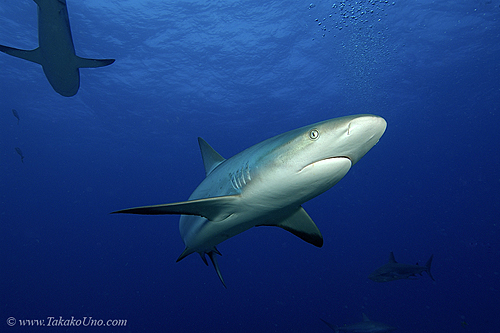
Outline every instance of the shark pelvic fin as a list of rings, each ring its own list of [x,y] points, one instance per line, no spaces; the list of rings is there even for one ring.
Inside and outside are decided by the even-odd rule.
[[[199,254],[206,266],[208,266],[208,264],[205,254],[205,252],[200,252]]]
[[[177,258],[176,262],[178,262],[186,257],[191,254],[195,252],[187,246],[178,258]],[[205,259],[203,255],[202,258],[207,265],[209,264],[206,261],[206,257]],[[200,254],[201,256],[201,253]]]
[[[38,48],[31,50],[23,50],[6,46],[2,45],[0,45],[0,51],[12,56],[16,57],[36,63],[41,65],[42,63],[42,59],[39,48]]]
[[[214,249],[212,251],[208,252],[207,253],[213,265],[220,280],[225,288],[227,289],[227,287],[225,283],[219,268],[216,256],[214,255],[216,254],[221,255],[221,254],[214,246]]]
[[[214,255],[222,255],[218,249],[214,246],[213,249],[207,252],[199,252],[200,256],[204,263],[208,266],[208,263],[205,255],[208,254],[209,257],[213,265],[220,280],[224,286],[226,288],[227,288],[219,268],[216,256]],[[193,253],[194,252],[191,248],[186,247],[184,251],[181,254],[176,261],[177,262],[178,262],[187,256]]]
[[[323,244],[323,238],[318,228],[310,217],[305,210],[300,206],[293,214],[275,224],[271,223],[267,224],[261,224],[257,226],[276,226],[288,231],[305,241],[320,248]]]
[[[111,214],[120,213],[152,215],[163,215],[167,214],[180,215],[193,215],[205,217],[212,222],[219,222],[224,220],[235,212],[235,207],[240,199],[240,195],[229,195],[231,196],[226,196],[206,198],[186,201],[174,203],[131,208],[112,212]]]
[[[198,141],[205,169],[206,175],[207,176],[220,164],[226,160],[222,156],[213,149],[205,140],[198,136]]]

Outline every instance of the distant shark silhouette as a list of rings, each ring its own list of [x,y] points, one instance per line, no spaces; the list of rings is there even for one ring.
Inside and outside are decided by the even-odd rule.
[[[383,118],[372,115],[357,115],[332,119],[293,130],[274,137],[259,143],[226,160],[201,138],[198,139],[206,172],[206,177],[190,196],[188,201],[120,210],[112,213],[151,214],[182,214],[179,224],[180,232],[186,246],[178,261],[195,252],[199,253],[206,265],[205,253],[209,256],[221,281],[225,285],[214,254],[220,254],[216,247],[219,243],[255,226],[275,226],[283,228],[307,242],[319,247],[323,245],[323,238],[317,227],[301,205],[329,189],[342,179],[352,166],[360,160],[379,140],[386,128],[386,122]]]
[[[395,330],[398,328],[387,325],[383,323],[372,321],[363,313],[363,321],[358,323],[343,326],[339,327],[332,324],[320,318],[326,325],[336,332],[343,332],[364,333],[374,333],[379,332],[377,333],[390,332]]]
[[[19,125],[20,118],[18,113],[17,110],[13,109],[12,108],[12,112],[15,118],[17,118],[17,124]]]
[[[21,158],[22,163],[25,163],[23,162],[24,158],[23,154],[20,148],[19,147],[15,147],[15,149],[18,154]]]
[[[416,274],[422,275],[422,272],[427,272],[431,279],[435,281],[433,277],[430,272],[433,256],[432,254],[425,266],[405,264],[397,263],[394,256],[393,252],[390,252],[389,261],[388,263],[380,267],[373,272],[369,275],[369,279],[370,279],[376,282],[385,282],[403,279],[411,279],[412,277],[416,277]]]
[[[33,50],[22,50],[6,46],[0,45],[0,51],[13,56],[40,64],[49,82],[55,91],[63,96],[68,97],[75,95],[79,88],[80,83],[79,68],[92,68],[106,66],[111,64],[116,60],[112,59],[92,59],[82,58],[76,55],[72,38],[68,14],[66,4],[66,0],[34,0],[38,7],[38,32],[39,46]]]

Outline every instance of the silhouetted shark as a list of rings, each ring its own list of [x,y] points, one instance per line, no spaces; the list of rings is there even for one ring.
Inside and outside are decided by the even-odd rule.
[[[355,324],[347,325],[340,327],[332,324],[320,318],[323,322],[336,332],[343,332],[364,333],[372,333],[379,332],[377,333],[390,332],[395,330],[398,328],[387,325],[383,323],[372,321],[363,313],[363,321]]]
[[[55,91],[64,96],[69,97],[75,95],[79,88],[80,81],[79,72],[79,68],[92,68],[106,66],[113,63],[115,59],[92,59],[82,58],[76,55],[72,38],[68,14],[66,4],[66,0],[34,0],[38,6],[38,32],[39,46],[33,50],[22,50],[6,46],[0,45],[0,51],[13,56],[40,64],[49,82]]]
[[[20,118],[18,113],[17,110],[13,109],[12,110],[13,115],[17,118],[17,124],[19,125]]]
[[[15,147],[16,152],[20,155],[22,163],[24,163],[23,161],[24,157],[22,152],[20,148],[19,147]]]
[[[186,246],[178,261],[195,252],[199,253],[206,265],[205,253],[209,256],[223,285],[224,283],[214,254],[220,254],[216,247],[219,243],[255,226],[275,226],[283,228],[307,242],[319,247],[323,246],[323,238],[317,227],[301,205],[329,189],[342,179],[354,164],[360,160],[379,140],[386,128],[386,122],[383,118],[372,115],[357,115],[332,119],[293,130],[274,137],[259,143],[226,160],[203,140],[199,138],[199,143],[207,176],[194,191],[188,201],[159,205],[133,208],[117,211],[113,213],[152,214],[182,214],[179,224],[180,232]]]
[[[434,279],[430,272],[433,256],[432,254],[425,266],[405,264],[397,263],[394,257],[393,252],[390,252],[389,261],[388,263],[380,267],[373,272],[369,275],[369,279],[370,279],[376,282],[385,282],[397,280],[402,279],[409,279],[412,277],[416,277],[416,274],[422,275],[424,271],[430,276],[433,281]]]

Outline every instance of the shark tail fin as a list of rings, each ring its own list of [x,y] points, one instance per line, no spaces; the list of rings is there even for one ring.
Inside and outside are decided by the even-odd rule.
[[[330,323],[326,321],[321,318],[319,319],[322,321],[329,327],[334,331],[337,333],[339,332],[339,330],[337,326]]]
[[[111,64],[116,60],[114,59],[93,59],[78,57],[77,55],[77,67],[80,68],[94,68],[107,66]]]
[[[214,247],[215,248],[211,251],[207,253],[213,265],[220,280],[225,288],[227,289],[227,287],[225,283],[219,268],[216,256],[214,255],[216,254],[221,255],[221,253]]]
[[[433,255],[430,256],[432,257],[430,257],[425,265],[427,274],[428,274],[433,281],[435,281],[435,280],[432,275],[431,272],[431,264],[433,259]]]
[[[23,50],[6,46],[2,45],[0,45],[0,51],[12,56],[16,57],[33,62],[39,64],[41,64],[42,61],[40,53],[39,48],[38,48],[31,50]]]

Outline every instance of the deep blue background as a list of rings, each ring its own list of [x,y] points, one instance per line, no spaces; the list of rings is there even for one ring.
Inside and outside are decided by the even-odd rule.
[[[76,52],[82,57],[117,58],[111,67],[81,70],[81,89],[75,97],[64,98],[53,91],[38,65],[0,53],[0,331],[26,331],[6,326],[6,318],[27,319],[66,318],[127,319],[127,327],[102,331],[264,332],[331,331],[319,318],[341,325],[360,321],[362,311],[374,320],[400,327],[398,332],[497,332],[500,325],[500,150],[500,0],[383,2],[377,1],[312,2],[308,1],[67,1]],[[176,216],[143,216],[109,215],[115,209],[185,200],[203,178],[204,171],[196,139],[200,135],[226,158],[273,135],[321,120],[357,113],[371,113],[383,116],[389,125],[380,142],[331,190],[303,205],[323,233],[325,244],[320,250],[277,228],[262,227],[249,230],[219,245],[224,256],[218,260],[229,289],[223,289],[212,267],[205,267],[197,254],[175,263],[183,248]],[[0,3],[0,44],[29,49],[37,47],[36,3],[26,0]],[[432,253],[434,282],[425,274],[416,281],[407,280],[378,284],[367,279],[369,272],[387,261],[390,250],[399,262],[424,264]],[[24,165],[13,148],[20,147],[25,155]],[[20,113],[20,125],[11,113],[13,107]]]

